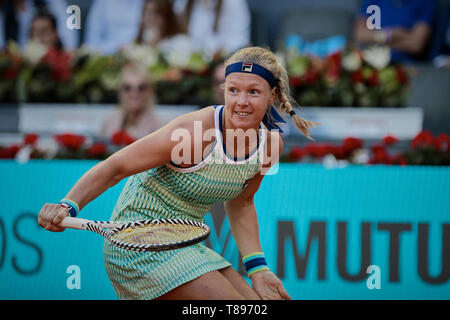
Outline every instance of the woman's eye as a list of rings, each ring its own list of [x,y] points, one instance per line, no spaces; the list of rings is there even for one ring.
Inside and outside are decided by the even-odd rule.
[[[237,93],[237,89],[232,87],[230,89],[229,87],[229,92],[232,93]]]
[[[254,90],[250,90],[250,93],[254,95],[257,94],[259,94],[259,90],[253,89]]]

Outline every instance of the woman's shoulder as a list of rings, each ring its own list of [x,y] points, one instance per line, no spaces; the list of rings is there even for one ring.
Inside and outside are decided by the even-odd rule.
[[[190,112],[185,114],[178,117],[178,123],[179,125],[188,129],[193,127],[196,123],[199,124],[199,121],[203,129],[208,129],[214,127],[214,118],[215,110],[214,106],[207,106],[195,111]]]

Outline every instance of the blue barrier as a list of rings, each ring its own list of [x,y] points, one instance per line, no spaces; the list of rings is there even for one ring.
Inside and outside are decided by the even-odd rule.
[[[280,164],[278,174],[266,176],[254,199],[258,213],[262,246],[269,266],[281,279],[293,299],[450,299],[450,167],[351,166],[340,169],[327,169],[320,165]],[[117,299],[105,272],[102,257],[103,239],[94,233],[72,230],[61,233],[48,232],[37,226],[36,218],[42,205],[47,202],[55,202],[64,197],[73,185],[97,161],[32,161],[23,165],[5,160],[0,162],[0,244],[0,299]],[[206,244],[225,256],[239,271],[243,271],[236,245],[230,234],[228,220],[213,212],[204,218],[212,228],[212,233]],[[96,220],[108,220],[125,180],[123,180],[82,209],[81,216]]]

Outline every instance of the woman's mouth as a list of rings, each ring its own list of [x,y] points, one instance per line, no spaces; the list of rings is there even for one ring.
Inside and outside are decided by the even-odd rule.
[[[242,117],[247,116],[251,114],[250,112],[240,112],[234,111],[235,115],[236,113],[237,115]]]

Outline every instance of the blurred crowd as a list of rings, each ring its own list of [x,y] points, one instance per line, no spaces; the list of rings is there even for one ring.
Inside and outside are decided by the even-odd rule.
[[[253,21],[258,3],[251,0],[109,0],[72,1],[82,3],[83,30],[67,28],[67,19],[70,13],[67,9],[71,2],[64,0],[0,0],[0,48],[4,48],[10,40],[17,42],[22,49],[32,40],[41,42],[47,46],[70,51],[82,46],[107,54],[112,54],[124,47],[133,43],[144,44],[157,47],[164,52],[168,52],[175,47],[185,49],[187,53],[196,50],[211,55],[221,50],[225,55],[254,42],[255,21]],[[352,16],[353,29],[350,41],[360,44],[382,43],[392,48],[392,60],[402,62],[413,62],[430,60],[439,57],[440,64],[445,64],[445,58],[450,52],[450,30],[449,26],[450,6],[440,1],[438,7],[434,0],[362,0],[359,4],[360,9]],[[380,8],[379,29],[368,29],[368,20],[376,21],[370,8],[375,5]],[[269,26],[270,12],[265,17]],[[268,1],[263,1],[260,5],[266,5]],[[278,44],[286,39],[278,39]]]
[[[175,50],[188,54],[199,51],[210,57],[219,55],[224,57],[241,48],[252,44],[270,46],[273,50],[275,45],[290,46],[308,53],[323,55],[332,54],[334,50],[342,49],[344,43],[352,43],[362,47],[374,44],[379,44],[391,47],[391,58],[393,62],[407,63],[428,62],[440,67],[450,66],[450,2],[414,0],[363,0],[358,2],[359,10],[355,10],[350,18],[352,27],[350,34],[322,39],[301,37],[303,29],[301,16],[294,16],[294,24],[289,31],[274,43],[262,43],[256,40],[255,32],[264,27],[272,28],[270,15],[276,13],[269,5],[276,7],[278,2],[243,0],[101,0],[85,1],[47,0],[0,0],[0,48],[4,49],[14,41],[22,51],[31,44],[37,42],[49,49],[70,53],[81,46],[108,56],[128,46],[137,44],[156,48],[165,55]],[[151,111],[154,104],[154,90],[151,79],[136,66],[127,65],[122,72],[119,91],[120,108],[109,116],[101,132],[107,137],[117,130],[126,130],[136,137],[140,137],[160,126]],[[223,103],[223,93],[220,87],[224,80],[224,65],[219,63],[213,75],[214,96],[218,103]],[[67,21],[72,12],[67,7],[77,3],[81,5],[82,28],[69,28]],[[310,25],[312,29],[326,29],[325,24],[336,18],[335,25],[340,20],[336,15],[329,19],[316,19],[317,27]],[[297,2],[284,0],[288,5],[296,3],[296,11],[302,11]],[[375,4],[379,9],[379,15],[372,9]],[[261,25],[261,12],[265,13]],[[379,26],[369,28],[370,23]],[[277,23],[284,22],[282,17]]]
[[[230,53],[250,43],[250,13],[246,0],[101,0],[92,0],[88,10],[82,38],[80,29],[69,29],[66,24],[69,15],[66,11],[70,3],[65,0],[1,0],[0,5],[0,47],[4,48],[9,41],[15,41],[23,49],[31,39],[49,46],[56,47],[70,51],[82,45],[104,54],[111,54],[132,43],[137,43],[155,46],[164,51],[169,51],[175,46],[182,46],[189,50],[200,50],[211,55],[220,50]]]

